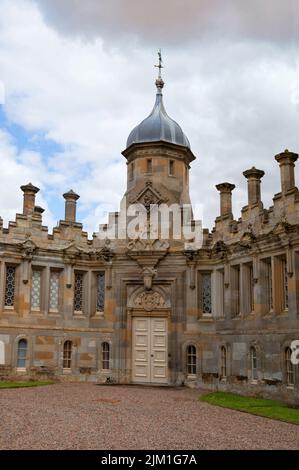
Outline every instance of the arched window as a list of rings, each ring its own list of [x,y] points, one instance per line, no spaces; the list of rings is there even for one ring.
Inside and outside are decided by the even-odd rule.
[[[196,347],[193,345],[188,345],[187,350],[187,374],[190,375],[194,375],[197,373],[196,354]]]
[[[104,342],[103,344],[102,342],[102,369],[107,370],[111,369],[110,368],[110,346],[108,342]]]
[[[221,364],[220,377],[223,379],[227,377],[227,351],[225,346],[222,346],[221,349]]]
[[[27,351],[27,347],[28,345],[27,340],[23,338],[18,341],[17,354],[17,368],[26,368]]]
[[[257,365],[257,354],[256,349],[255,347],[251,347],[250,349],[250,353],[251,371],[251,379],[255,381],[258,380]]]
[[[291,359],[292,352],[290,348],[288,346],[285,350],[285,363],[286,377],[286,381],[288,386],[294,386],[295,382],[295,375],[294,364],[292,364]]]
[[[71,368],[72,354],[72,341],[68,340],[64,342],[63,351],[63,368],[65,369],[69,369]]]

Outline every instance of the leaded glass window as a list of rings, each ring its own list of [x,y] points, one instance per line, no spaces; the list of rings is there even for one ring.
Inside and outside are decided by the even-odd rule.
[[[257,354],[256,349],[255,347],[251,347],[250,350],[251,372],[251,379],[255,381],[256,380],[258,379],[257,368]]]
[[[204,314],[209,314],[212,312],[211,295],[211,273],[202,273],[202,309]]]
[[[248,291],[249,297],[249,304],[250,312],[253,312],[254,310],[254,283],[253,270],[253,266],[251,263],[249,266],[249,280],[248,284],[249,292]]]
[[[282,261],[282,266],[283,284],[283,309],[286,310],[288,309],[288,282],[287,263],[285,259],[283,260]]]
[[[226,378],[227,376],[227,352],[226,347],[222,346],[221,349],[221,369],[220,374],[221,378]]]
[[[293,385],[294,387],[295,379],[295,374],[294,365],[291,360],[292,352],[290,348],[288,346],[285,351],[285,361],[286,377],[287,385],[292,387]]]
[[[56,271],[51,271],[50,275],[50,279],[49,300],[49,306],[50,310],[57,311],[59,306],[59,285],[60,273]]]
[[[103,344],[102,342],[102,369],[107,370],[111,369],[110,368],[110,346],[108,342],[104,342]]]
[[[16,268],[13,266],[7,266],[6,269],[6,275],[5,294],[5,298],[4,305],[8,307],[13,307],[14,305],[15,285],[15,276]]]
[[[97,304],[96,309],[98,312],[102,312],[104,311],[105,295],[105,273],[98,273],[97,276]]]
[[[187,348],[187,374],[190,375],[195,375],[196,373],[196,347],[193,345],[189,345]]]
[[[272,284],[272,271],[271,258],[265,261],[265,267],[266,295],[266,303],[269,311],[273,310],[273,303]]]
[[[233,314],[237,317],[240,313],[240,267],[239,265],[237,266],[233,266],[232,269],[232,281],[233,293],[232,291],[233,297]]]
[[[32,276],[31,297],[31,308],[35,310],[40,310],[41,296],[41,271],[39,270],[33,270],[32,272]]]
[[[20,339],[18,343],[17,352],[17,367],[20,368],[24,368],[26,367],[27,349],[27,340],[25,339]]]
[[[71,368],[72,352],[72,342],[68,340],[64,342],[63,351],[63,368],[65,369],[69,369]]]
[[[80,312],[84,311],[83,310],[83,273],[75,273],[75,277],[74,294],[74,310]]]

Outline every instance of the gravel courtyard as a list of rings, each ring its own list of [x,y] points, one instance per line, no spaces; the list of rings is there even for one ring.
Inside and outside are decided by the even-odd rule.
[[[175,389],[128,386],[99,386],[92,384],[80,384],[70,383],[23,389],[8,389],[0,390],[0,449],[299,449],[299,426],[250,415],[209,405],[198,401],[199,391],[181,388]]]

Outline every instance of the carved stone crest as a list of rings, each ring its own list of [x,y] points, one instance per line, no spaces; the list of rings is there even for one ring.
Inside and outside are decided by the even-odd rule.
[[[134,303],[134,307],[137,308],[143,309],[147,311],[151,311],[155,309],[165,308],[165,300],[161,294],[159,292],[155,291],[150,291],[148,292],[144,291],[137,296]]]

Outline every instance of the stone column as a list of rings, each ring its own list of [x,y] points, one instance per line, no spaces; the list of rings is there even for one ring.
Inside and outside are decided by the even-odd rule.
[[[29,183],[29,184],[21,186],[21,190],[22,190],[24,194],[23,207],[23,214],[25,215],[29,215],[33,214],[35,206],[35,196],[38,191],[39,193],[39,188],[36,187],[31,184],[33,183]]]
[[[216,189],[220,192],[220,215],[223,216],[232,216],[232,191],[235,187],[235,185],[227,182],[225,182],[220,184],[216,185]]]
[[[281,186],[282,194],[284,195],[290,190],[295,189],[295,176],[294,171],[295,167],[295,163],[298,157],[298,154],[291,152],[287,149],[285,151],[275,156],[276,161],[278,162],[280,167],[281,181]]]
[[[251,207],[261,202],[261,178],[265,175],[264,171],[257,169],[253,166],[252,168],[245,171],[243,173],[248,182],[248,205]]]
[[[76,201],[81,197],[72,190],[71,190],[66,193],[62,194],[65,200],[65,221],[70,222],[76,222],[76,206],[77,202]]]

